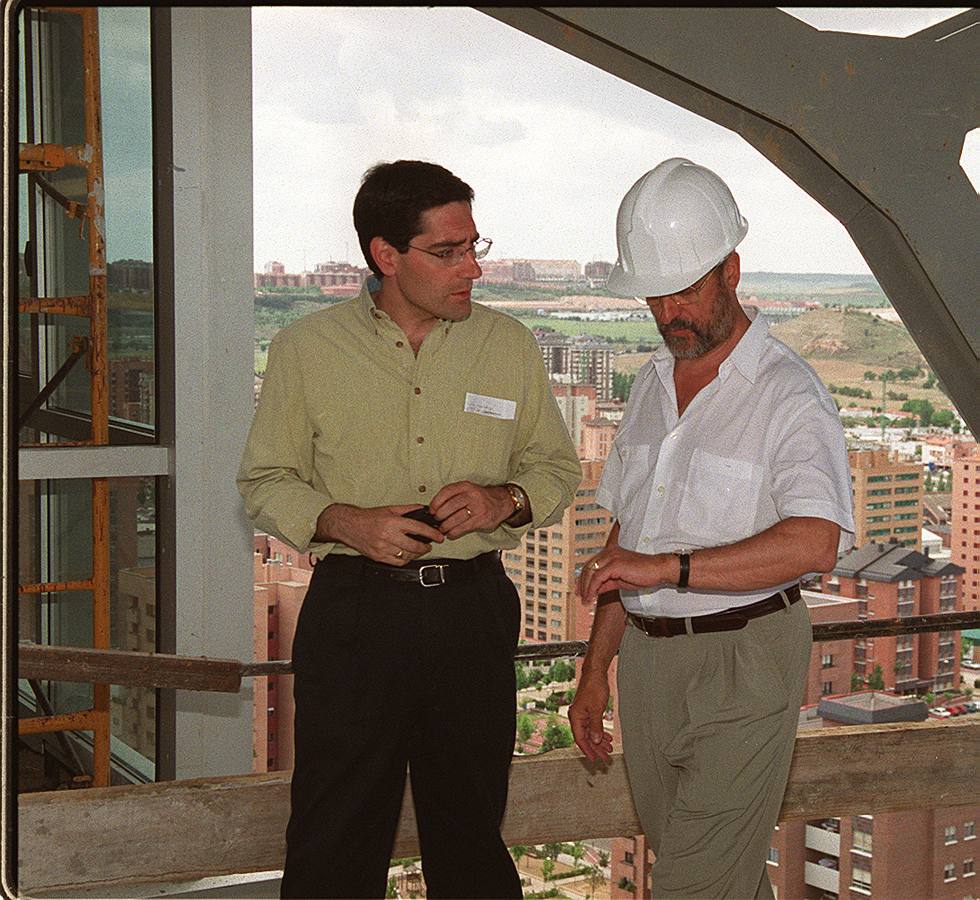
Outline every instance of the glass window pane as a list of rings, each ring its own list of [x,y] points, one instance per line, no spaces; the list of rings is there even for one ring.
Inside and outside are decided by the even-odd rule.
[[[108,595],[111,648],[146,652],[157,651],[156,549],[156,480],[152,477],[110,480],[109,485],[109,576]],[[72,479],[20,483],[20,583],[61,582],[88,579],[92,572],[92,481]],[[20,595],[20,639],[58,646],[93,647],[93,591],[77,591]],[[147,779],[153,779],[156,735],[156,690],[116,685],[111,688],[111,726],[114,759]],[[55,714],[89,709],[93,702],[92,685],[45,681],[41,682]],[[36,708],[29,684],[21,680],[21,700],[30,708]]]
[[[106,254],[108,275],[109,411],[113,420],[153,427],[155,421],[153,230],[152,128],[149,9],[116,7],[99,10],[100,58],[102,89],[103,160],[105,188]]]

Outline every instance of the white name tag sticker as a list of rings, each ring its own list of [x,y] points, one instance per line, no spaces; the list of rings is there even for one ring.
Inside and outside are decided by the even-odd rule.
[[[484,396],[468,392],[465,397],[464,411],[494,418],[514,420],[516,412],[516,401]]]

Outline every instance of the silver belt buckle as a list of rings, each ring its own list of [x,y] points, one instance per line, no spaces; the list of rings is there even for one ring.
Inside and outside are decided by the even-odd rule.
[[[422,566],[418,569],[419,581],[422,586],[428,588],[438,586],[445,584],[445,569],[449,567],[444,564],[431,564]],[[431,581],[427,581],[424,573],[428,570],[436,570],[437,580]]]

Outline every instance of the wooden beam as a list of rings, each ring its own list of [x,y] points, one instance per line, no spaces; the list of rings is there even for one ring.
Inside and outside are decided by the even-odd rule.
[[[27,644],[18,646],[18,677],[60,681],[102,684],[119,684],[192,690],[237,693],[241,686],[241,662],[230,660],[175,656],[143,652]]]
[[[128,883],[180,880],[282,868],[289,799],[289,772],[176,781],[149,785],[26,794],[19,797],[19,883],[24,890],[108,886]],[[799,734],[781,819],[809,818],[923,808],[980,802],[980,780],[975,777],[976,746],[980,745],[980,715],[939,722],[818,729]],[[507,844],[534,844],[594,837],[630,836],[641,831],[629,793],[622,755],[617,752],[605,770],[589,764],[575,749],[515,759],[510,778],[510,802],[502,830]],[[400,857],[418,852],[411,798],[407,792],[393,854]]]

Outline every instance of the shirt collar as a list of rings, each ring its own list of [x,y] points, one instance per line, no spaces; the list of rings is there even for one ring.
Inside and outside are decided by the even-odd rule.
[[[355,300],[358,306],[363,323],[375,333],[379,335],[379,327],[386,327],[381,323],[389,323],[390,327],[399,328],[387,313],[376,306],[373,294],[380,289],[381,281],[371,274],[363,283],[361,291]],[[459,324],[447,319],[439,319],[430,334],[434,332],[442,332],[444,337],[448,335],[453,325]]]
[[[726,359],[719,365],[719,378],[726,379],[733,366],[737,368],[750,383],[754,383],[769,330],[769,320],[754,307],[744,307],[745,311],[750,320],[750,325]],[[660,378],[665,384],[672,379],[674,358],[665,344],[661,344],[652,354],[652,361]]]
[[[750,320],[750,326],[729,355],[723,362],[719,368],[719,375],[725,373],[732,367],[736,367],[751,384],[755,381],[769,329],[769,320],[755,307],[744,307],[745,311]]]
[[[376,307],[372,293],[377,291],[380,287],[380,282],[374,275],[370,275],[362,285],[361,290],[356,299],[357,304],[364,324],[377,334],[379,322],[389,318],[386,313]]]

